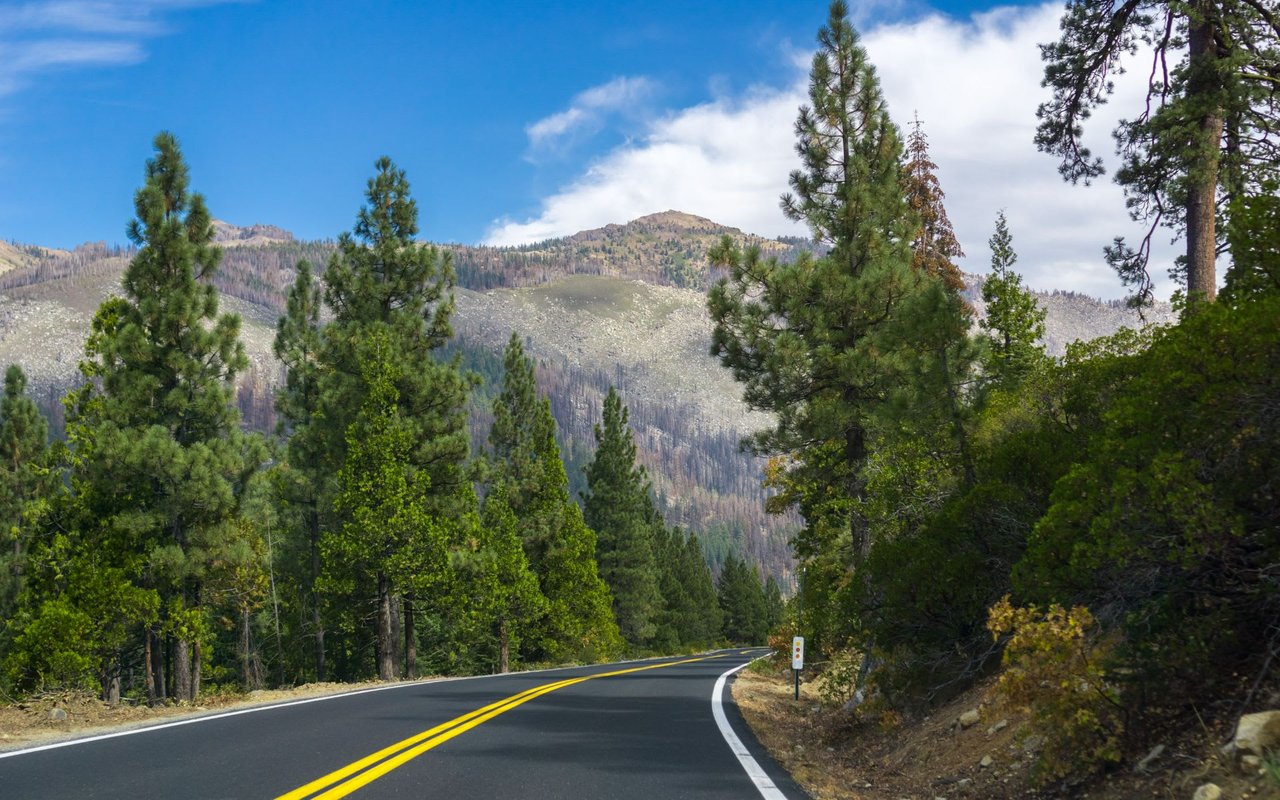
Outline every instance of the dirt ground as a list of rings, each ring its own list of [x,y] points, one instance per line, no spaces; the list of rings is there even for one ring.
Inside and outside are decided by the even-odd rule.
[[[202,698],[195,704],[176,704],[152,708],[124,703],[112,707],[89,694],[51,693],[0,706],[0,751],[14,750],[73,738],[145,726],[151,724],[237,709],[352,691],[386,684],[369,682],[352,684],[332,683],[309,684],[289,689],[256,691],[245,694],[212,695]]]
[[[1280,786],[1257,774],[1245,774],[1214,754],[1219,738],[1199,733],[1172,740],[1146,772],[1136,772],[1132,763],[1122,764],[1110,772],[1084,782],[1035,789],[1030,776],[1036,753],[1034,740],[1019,735],[1026,721],[1024,715],[996,709],[989,701],[990,684],[981,685],[919,719],[904,721],[891,715],[872,720],[822,703],[814,685],[802,685],[801,700],[795,702],[790,674],[749,669],[741,672],[733,687],[733,696],[757,738],[816,800],[930,800],[964,798],[1089,798],[1093,800],[1131,800],[1135,798],[1171,798],[1190,800],[1200,785],[1211,782],[1220,787],[1222,800],[1280,799]],[[959,716],[974,708],[980,711],[981,720],[967,728],[959,725]]]

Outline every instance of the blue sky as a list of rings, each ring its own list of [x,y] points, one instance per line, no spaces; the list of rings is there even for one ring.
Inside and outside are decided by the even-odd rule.
[[[791,122],[803,97],[806,63],[827,10],[823,2],[495,2],[491,3],[159,0],[0,0],[0,238],[63,247],[94,239],[121,243],[154,133],[167,128],[179,136],[192,171],[193,188],[205,194],[214,215],[235,224],[273,223],[306,238],[332,237],[351,226],[375,158],[386,153],[407,171],[421,210],[424,237],[438,241],[511,243],[546,238],[674,207],[766,235],[803,232],[781,218],[776,202],[793,162]],[[1040,94],[1035,44],[1053,37],[1060,4],[875,0],[854,5],[853,15],[884,82],[893,115],[902,125],[916,111],[924,121],[971,271],[984,271],[991,219],[1006,207],[1031,283],[1116,297],[1121,291],[1100,261],[1101,246],[1126,229],[1121,194],[1106,183],[1088,190],[1060,185],[1051,158],[1036,153],[1029,139]],[[1109,152],[1105,115],[1097,129],[1100,152]]]

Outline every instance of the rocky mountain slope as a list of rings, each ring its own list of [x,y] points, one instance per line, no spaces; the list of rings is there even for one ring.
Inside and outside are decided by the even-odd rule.
[[[732,550],[745,553],[784,579],[791,577],[787,539],[798,520],[764,515],[760,462],[737,452],[738,439],[769,421],[742,406],[739,387],[709,354],[711,324],[705,312],[705,287],[716,278],[705,252],[726,233],[781,259],[793,258],[807,245],[799,240],[765,240],[693,215],[670,211],[521,248],[442,246],[452,257],[459,280],[455,321],[458,350],[493,386],[501,377],[494,358],[513,330],[528,340],[530,352],[540,362],[539,381],[552,398],[573,478],[594,447],[591,431],[608,385],[618,385],[631,410],[642,462],[647,465],[669,521],[700,531],[714,556]],[[101,300],[116,291],[131,252],[97,243],[68,252],[0,242],[0,365],[19,362],[30,375],[33,394],[57,417],[59,396],[78,380],[77,366],[92,316]],[[226,248],[218,282],[225,309],[242,315],[242,333],[252,366],[241,382],[240,403],[248,422],[263,431],[274,428],[270,394],[282,376],[271,352],[275,323],[299,259],[323,267],[333,251],[333,242],[301,242],[275,226],[238,227],[218,222],[216,239]],[[1132,311],[1070,292],[1038,295],[1049,312],[1046,339],[1052,353],[1060,353],[1068,341],[1102,335],[1139,321]],[[473,431],[482,442],[488,413],[481,401],[474,414]],[[1167,306],[1148,316],[1157,323],[1172,318]]]

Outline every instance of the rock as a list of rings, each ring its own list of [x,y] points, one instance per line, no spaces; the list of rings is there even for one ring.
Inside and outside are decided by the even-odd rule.
[[[1133,771],[1136,773],[1145,773],[1150,765],[1161,756],[1166,748],[1164,744],[1158,744],[1143,758],[1136,764]]]
[[[1008,726],[1009,722],[1006,718],[999,721],[987,729],[987,735],[994,735]]]
[[[1220,800],[1222,793],[1220,787],[1213,783],[1207,783],[1200,786],[1192,796],[1192,800]]]
[[[971,709],[961,714],[958,719],[959,724],[962,728],[966,729],[976,724],[980,721],[980,715],[978,709]]]
[[[49,713],[49,719],[56,722],[65,721],[68,715],[67,715],[66,711],[60,708],[54,708]]]
[[[1262,765],[1262,761],[1261,757],[1250,754],[1241,757],[1241,765],[1247,769],[1258,770]]]
[[[994,762],[993,758],[989,755],[985,755],[982,759],[979,764],[980,768],[988,768],[992,766]]]
[[[1044,739],[1039,736],[1029,736],[1023,743],[1023,748],[1026,753],[1034,753],[1040,750],[1044,744]]]
[[[1242,753],[1262,756],[1265,750],[1280,749],[1280,710],[1271,710],[1242,716],[1238,723],[1233,743],[1236,750]]]

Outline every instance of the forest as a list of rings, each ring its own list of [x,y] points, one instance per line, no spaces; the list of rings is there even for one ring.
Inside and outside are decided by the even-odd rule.
[[[5,455],[0,497],[7,542],[0,563],[0,687],[8,697],[57,690],[90,690],[109,702],[193,702],[204,693],[323,681],[503,672],[520,666],[601,661],[627,654],[686,652],[725,642],[763,641],[784,608],[779,584],[732,554],[716,553],[717,580],[699,539],[662,520],[620,396],[610,388],[590,447],[569,461],[584,477],[572,490],[550,400],[537,386],[535,365],[514,333],[499,364],[487,364],[488,380],[467,367],[451,326],[456,278],[450,253],[417,241],[417,210],[405,172],[380,158],[352,231],[302,252],[328,257],[319,275],[304,258],[293,266],[274,345],[286,379],[271,403],[277,427],[268,435],[245,428],[235,396],[236,377],[247,368],[238,316],[218,312],[220,251],[203,197],[189,190],[188,167],[175,137],[162,132],[156,139],[128,231],[133,248],[110,255],[129,259],[120,290],[98,307],[79,368],[83,381],[63,399],[65,434],[53,439],[18,366],[9,366],[0,408],[0,433]],[[485,407],[485,446],[472,453],[469,407],[476,399]]]
[[[922,124],[895,125],[844,3],[837,0],[823,29],[795,129],[802,168],[792,173],[782,209],[828,246],[826,254],[785,263],[725,238],[710,258],[729,273],[709,291],[716,354],[742,385],[749,405],[776,414],[777,424],[748,441],[754,452],[770,458],[771,508],[800,510],[805,528],[793,541],[802,578],[777,647],[801,633],[824,665],[824,692],[874,721],[921,713],[996,674],[997,695],[1030,713],[1032,734],[1044,743],[1034,768],[1044,783],[1089,774],[1148,751],[1159,732],[1235,719],[1275,685],[1280,647],[1280,264],[1280,82],[1280,25],[1259,3],[1066,3],[1060,41],[1042,46],[1046,90],[1036,142],[1073,182],[1101,176],[1102,164],[1080,141],[1091,111],[1107,100],[1118,59],[1145,43],[1155,55],[1148,104],[1115,131],[1130,216],[1151,231],[1136,245],[1117,239],[1103,252],[1140,307],[1152,300],[1150,237],[1171,233],[1187,246],[1175,265],[1177,322],[1074,344],[1056,359],[1042,349],[1043,317],[1016,273],[1016,235],[1001,212],[992,223],[984,318],[976,327],[954,261],[960,254]]]
[[[564,378],[556,365],[535,365],[514,333],[500,360],[456,337],[450,323],[458,277],[479,288],[539,281],[591,251],[584,270],[610,269],[611,231],[524,248],[463,251],[419,243],[416,207],[404,172],[380,159],[353,228],[332,243],[279,245],[274,269],[240,270],[212,244],[212,221],[172,135],[160,134],[138,195],[122,295],[99,307],[80,367],[83,382],[66,397],[66,436],[51,442],[19,368],[8,369],[0,414],[0,508],[9,540],[0,561],[0,688],[12,695],[68,686],[151,703],[194,700],[203,690],[333,680],[502,671],[524,665],[586,661],[805,635],[826,694],[877,720],[919,713],[988,677],[1048,735],[1035,769],[1046,782],[1102,770],[1148,747],[1158,724],[1239,713],[1275,680],[1280,634],[1280,26],[1265,2],[1067,2],[1059,41],[1042,46],[1045,90],[1035,142],[1073,183],[1100,178],[1104,167],[1081,140],[1122,58],[1143,45],[1154,54],[1147,103],[1114,131],[1128,216],[1147,228],[1143,241],[1098,243],[1138,308],[1153,301],[1151,237],[1169,235],[1186,245],[1175,265],[1177,323],[1122,332],[1046,354],[1043,314],[1017,273],[1016,235],[1002,212],[992,222],[981,321],[955,260],[962,255],[922,123],[895,123],[843,0],[832,2],[795,126],[799,162],[781,209],[812,232],[812,243],[721,237],[704,253],[671,253],[667,283],[708,287],[714,353],[741,385],[746,403],[776,421],[740,445],[766,462],[767,512],[796,518],[794,596],[713,538],[709,547],[661,517],[655,477],[639,464],[628,410],[605,374],[601,416],[589,432],[557,429]],[[287,370],[268,435],[243,430],[232,382],[246,366],[235,316],[218,314],[218,293],[228,286],[278,302],[277,355]],[[674,460],[699,484],[738,479]]]

